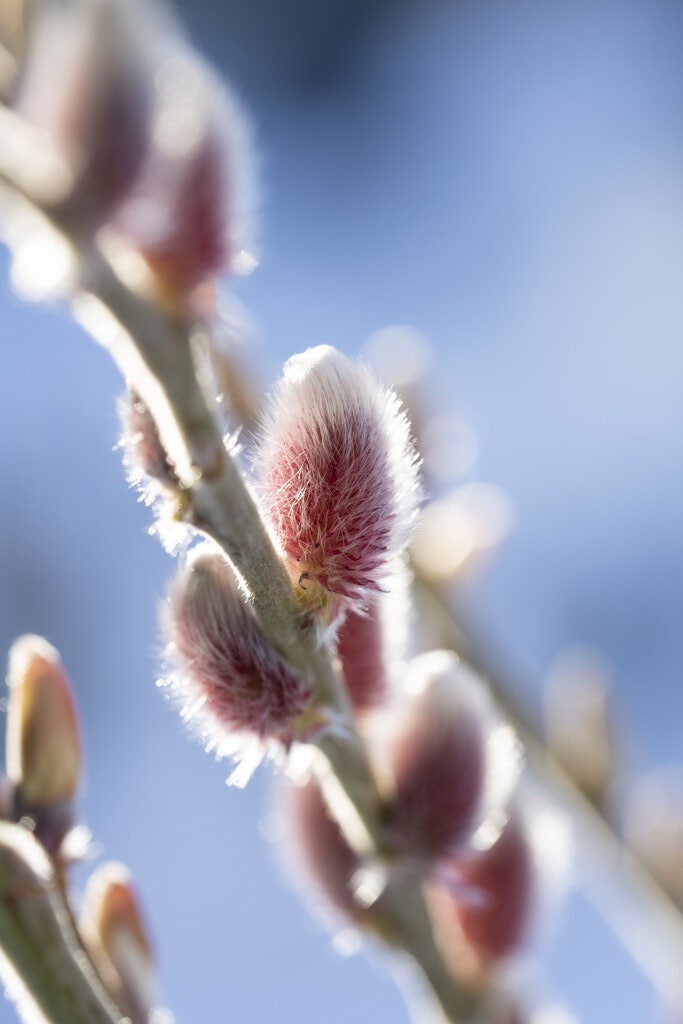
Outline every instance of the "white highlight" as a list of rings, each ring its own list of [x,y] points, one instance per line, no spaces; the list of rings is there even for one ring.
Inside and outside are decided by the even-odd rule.
[[[472,556],[494,549],[509,534],[514,521],[514,510],[511,500],[501,489],[493,485],[481,483],[469,483],[454,489],[425,507],[423,511],[418,532],[413,544],[412,552],[418,566],[429,578],[437,580],[446,579],[461,570]]]
[[[397,324],[386,326],[375,331],[368,336],[363,347],[364,353],[383,379],[399,388],[404,388],[413,385],[429,371],[433,360],[433,352],[432,345],[423,333],[413,326]]]
[[[28,235],[15,251],[10,273],[12,286],[20,297],[29,301],[37,302],[50,300],[64,294],[74,284],[76,272],[76,260],[73,248],[64,237],[55,232],[45,230]]]

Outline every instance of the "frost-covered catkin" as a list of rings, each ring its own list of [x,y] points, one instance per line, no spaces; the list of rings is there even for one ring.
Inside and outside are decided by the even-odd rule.
[[[163,616],[163,626],[170,645],[169,653],[178,668],[173,682],[178,695],[183,701],[188,719],[195,718],[201,731],[218,742],[232,732],[247,732],[262,740],[276,739],[287,745],[296,738],[301,723],[297,721],[306,710],[311,694],[311,685],[275,651],[262,634],[255,614],[238,587],[232,570],[222,555],[211,550],[199,549],[173,582]]]
[[[347,605],[362,604],[383,588],[410,538],[420,498],[416,454],[411,442],[409,424],[396,396],[379,385],[367,369],[328,346],[318,346],[288,360],[266,416],[256,463],[265,513],[303,600],[313,609],[327,605],[331,598]]]
[[[407,856],[426,862],[435,861],[468,844],[488,808],[489,798],[499,786],[491,775],[510,772],[510,785],[517,776],[515,756],[499,758],[496,744],[492,743],[498,724],[483,684],[448,651],[434,651],[413,659],[407,681],[413,692],[396,716],[387,747],[387,758],[395,783],[390,822],[398,844]]]

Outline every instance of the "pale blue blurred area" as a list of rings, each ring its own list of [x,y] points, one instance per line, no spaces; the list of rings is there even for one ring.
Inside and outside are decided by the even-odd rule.
[[[469,595],[470,610],[533,692],[561,647],[578,641],[600,647],[615,665],[631,772],[682,759],[683,703],[683,303],[683,10],[677,2],[349,3],[195,3],[187,13],[196,39],[239,87],[259,128],[265,195],[261,267],[237,289],[263,335],[259,361],[274,376],[280,359],[309,345],[327,341],[356,353],[369,332],[388,323],[416,324],[436,345],[433,406],[465,412],[479,434],[481,457],[471,477],[500,484],[514,499],[516,530]],[[0,637],[3,649],[22,631],[42,632],[61,649],[80,695],[90,768],[83,812],[108,856],[126,861],[139,881],[157,942],[165,996],[181,1024],[404,1022],[408,1013],[377,960],[340,959],[283,881],[257,823],[268,810],[269,775],[261,772],[243,793],[224,788],[227,770],[184,739],[182,727],[154,686],[159,664],[155,609],[173,565],[146,532],[151,517],[127,490],[115,445],[118,377],[108,358],[59,311],[23,305],[9,291],[3,256],[0,400]],[[543,955],[544,984],[586,1021],[639,1024],[656,1019],[651,988],[582,897],[568,903]]]

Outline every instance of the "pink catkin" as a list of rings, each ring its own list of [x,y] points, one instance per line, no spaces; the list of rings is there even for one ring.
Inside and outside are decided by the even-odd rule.
[[[533,859],[524,824],[518,815],[513,813],[492,846],[481,853],[453,860],[450,866],[458,884],[455,893],[443,888],[435,896],[436,917],[445,943],[450,943],[454,950],[463,938],[485,968],[517,952],[523,941],[531,913],[534,873]],[[467,898],[459,898],[457,891],[462,887],[470,892]]]
[[[189,161],[174,196],[174,217],[169,220],[166,233],[148,243],[143,240],[140,250],[153,272],[169,292],[176,294],[188,294],[207,279],[215,276],[229,263],[230,253],[227,223],[229,219],[228,204],[228,188],[218,140],[214,135],[207,135]]]
[[[312,691],[308,682],[282,659],[263,637],[255,615],[239,591],[231,569],[220,554],[200,554],[182,571],[172,586],[164,618],[165,633],[173,645],[183,692],[189,705],[201,698],[200,723],[220,738],[231,732],[246,731],[262,739],[277,739],[287,745],[295,738],[297,719],[306,709]]]
[[[400,845],[407,855],[427,861],[440,859],[467,843],[480,822],[487,776],[487,742],[491,723],[478,681],[460,669],[456,658],[446,652],[433,652],[413,660],[413,673],[422,676],[425,683],[423,690],[410,699],[389,743],[388,758],[395,782],[395,794],[391,809],[390,822]]]
[[[255,176],[251,147],[251,129],[237,101],[211,70],[178,39],[161,58],[175,68],[175,90],[160,101],[164,118],[173,122],[179,112],[186,117],[190,108],[193,115],[192,131],[185,146],[154,144],[132,196],[117,218],[117,226],[148,263],[162,295],[175,305],[191,307],[205,285],[210,289],[220,272],[238,272],[246,267],[243,258],[252,245]],[[176,94],[184,82],[182,99]]]
[[[140,396],[135,391],[130,391],[118,401],[118,410],[122,428],[122,446],[124,450],[124,460],[128,473],[129,481],[137,485],[142,485],[147,478],[154,479],[172,488],[178,485],[176,473],[162,444],[158,428],[150,411]]]
[[[354,899],[351,888],[353,876],[359,865],[358,858],[346,841],[338,825],[329,814],[319,786],[316,781],[311,780],[303,786],[288,785],[281,790],[281,803],[286,830],[285,837],[286,849],[293,871],[321,891],[330,905],[345,916],[358,921],[366,912]]]
[[[270,405],[256,462],[267,517],[288,561],[292,574],[304,591],[315,583],[325,591],[351,601],[364,601],[381,589],[394,561],[402,554],[410,538],[420,497],[416,456],[410,441],[410,427],[395,395],[379,386],[366,368],[327,346],[319,346],[289,360]]]
[[[533,872],[532,857],[525,830],[519,818],[512,815],[497,840],[490,849],[459,864],[457,873],[462,882],[481,893],[482,900],[460,904],[458,910],[460,926],[466,939],[482,959],[488,962],[496,961],[514,952],[522,941],[530,910]]]
[[[62,212],[82,231],[94,231],[108,220],[132,187],[140,171],[148,146],[151,97],[151,74],[145,51],[148,45],[146,21],[127,0],[101,0],[86,13],[52,8],[41,10],[15,103],[21,114],[43,131],[70,161],[77,152],[75,187]],[[55,51],[66,53],[55,75]]]
[[[352,705],[357,712],[364,712],[382,705],[387,697],[388,687],[382,631],[382,618],[377,600],[373,600],[365,616],[350,609],[337,635],[337,652]]]

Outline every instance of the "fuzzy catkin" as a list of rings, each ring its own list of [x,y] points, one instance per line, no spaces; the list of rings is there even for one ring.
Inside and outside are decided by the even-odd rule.
[[[362,604],[383,587],[410,539],[420,498],[416,454],[411,442],[409,423],[395,394],[381,387],[366,368],[328,346],[318,346],[290,359],[270,401],[255,462],[266,517],[285,555],[291,575],[298,582],[302,596],[320,600],[320,594],[334,595],[348,604]]]
[[[210,68],[180,38],[160,47],[157,97],[151,149],[134,190],[117,216],[117,227],[144,258],[164,299],[179,307],[192,307],[201,286],[211,286],[220,273],[245,272],[257,263],[252,254],[256,181],[250,123],[234,95]]]
[[[360,614],[352,609],[348,612],[338,632],[336,648],[350,700],[355,710],[361,713],[382,705],[387,698],[388,684],[382,630],[382,617],[376,599],[371,604],[366,614]]]
[[[131,388],[118,402],[118,411],[122,429],[121,447],[124,453],[124,460],[129,482],[143,489],[152,479],[172,489],[178,486],[178,478],[161,441],[159,430],[152,414],[140,396]]]
[[[340,827],[330,814],[319,785],[314,778],[301,786],[285,784],[280,789],[280,802],[285,828],[286,857],[290,871],[300,880],[310,883],[323,894],[328,904],[343,915],[358,922],[367,914],[356,901],[353,894],[353,877],[359,866],[359,859],[343,836]]]
[[[195,555],[173,583],[163,617],[163,626],[171,647],[171,655],[177,666],[180,692],[189,706],[194,706],[202,727],[220,739],[229,733],[245,731],[263,740],[276,738],[287,745],[295,738],[296,721],[306,709],[312,691],[309,682],[283,660],[262,634],[254,612],[239,590],[232,570],[220,553],[203,552]]]
[[[533,856],[524,821],[518,812],[513,808],[495,841],[486,850],[453,859],[447,868],[454,881],[454,886],[436,885],[430,887],[429,900],[439,938],[447,956],[457,962],[465,947],[484,971],[519,951],[524,941],[532,915],[535,873]]]
[[[409,680],[418,689],[404,704],[392,725],[386,755],[396,786],[390,809],[390,823],[400,847],[406,855],[419,861],[434,862],[469,843],[484,813],[489,763],[489,736],[495,723],[483,685],[480,680],[461,666],[456,656],[447,651],[435,651],[416,657],[410,665]]]
[[[458,905],[459,924],[466,939],[483,961],[490,962],[499,960],[518,949],[523,939],[530,911],[533,868],[530,848],[521,819],[513,814],[508,820],[496,842],[486,851],[461,863],[458,872],[461,882],[479,891],[481,899]]]
[[[129,0],[100,0],[81,9],[74,5],[41,5],[36,11],[34,28],[14,103],[19,113],[38,129],[62,155],[73,171],[73,184],[69,195],[63,197],[62,214],[80,234],[90,234],[106,223],[133,187],[148,149],[152,83],[152,71],[147,56],[151,34],[150,16]]]

